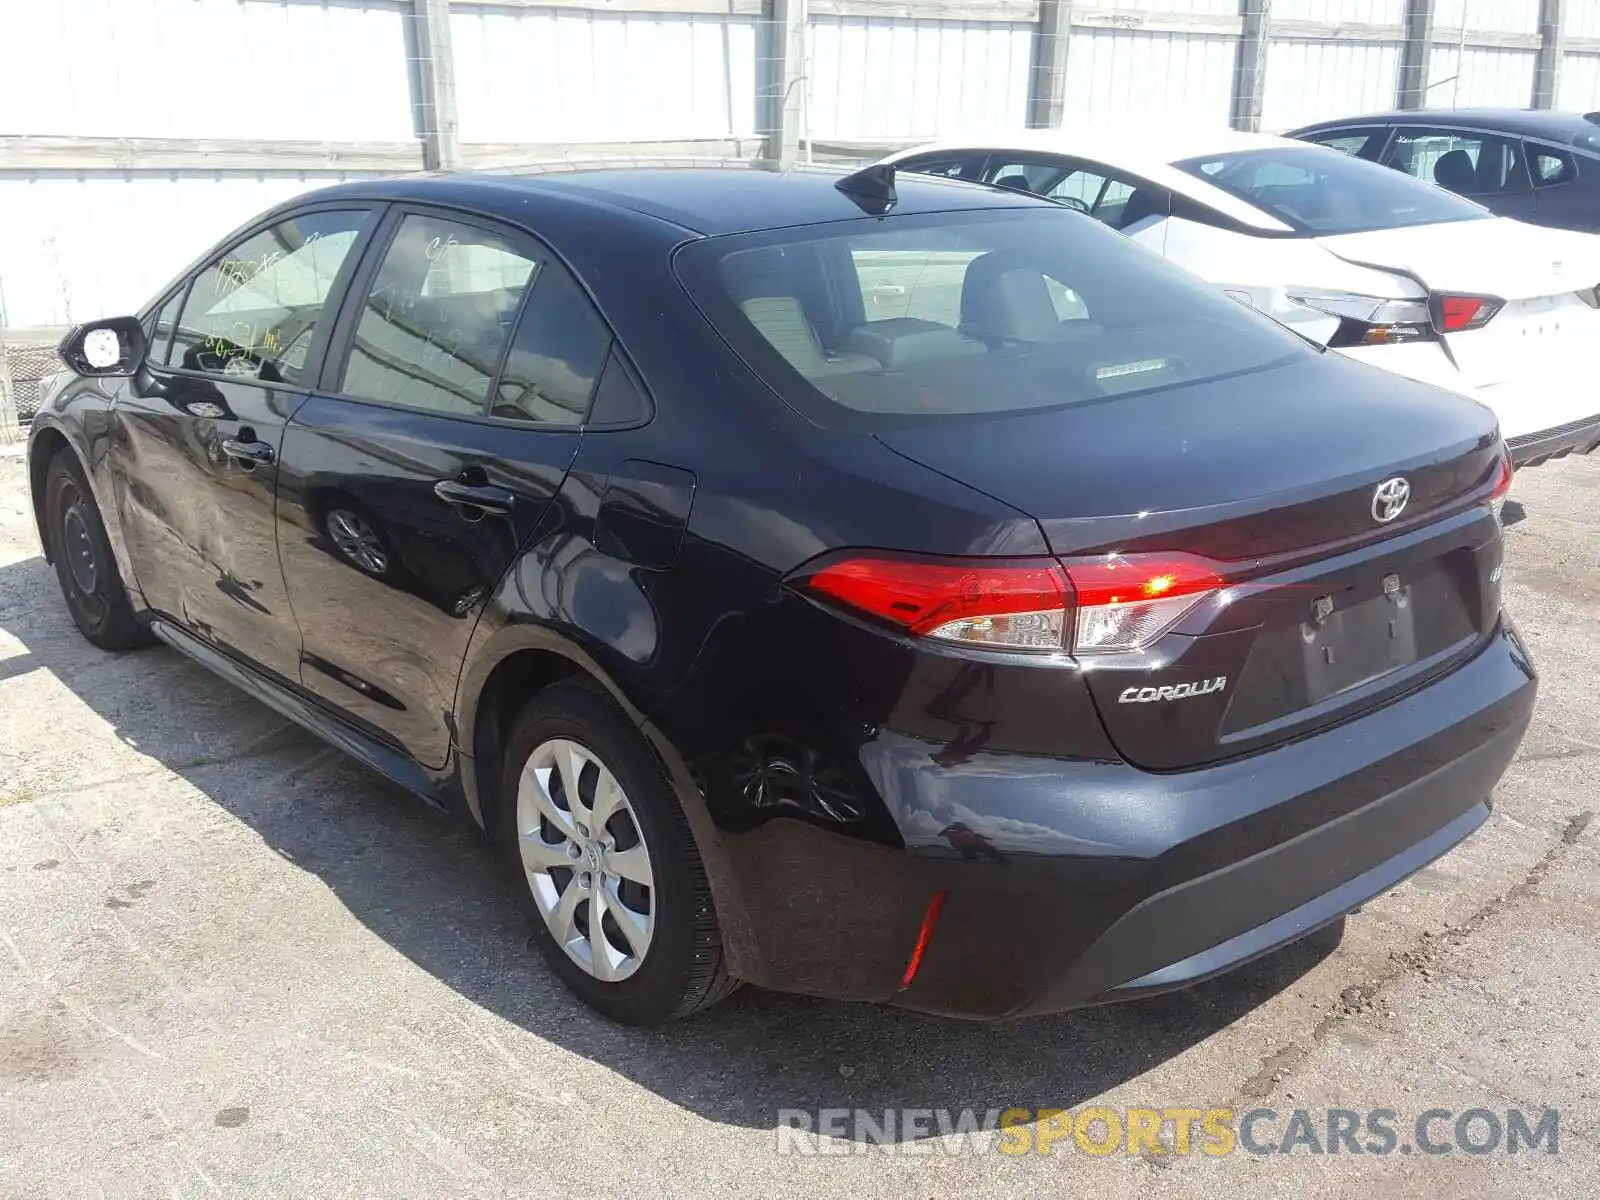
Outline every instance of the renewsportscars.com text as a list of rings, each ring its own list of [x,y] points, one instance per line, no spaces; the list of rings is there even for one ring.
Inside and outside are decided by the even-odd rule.
[[[779,1154],[836,1155],[879,1153],[916,1156],[997,1153],[1016,1156],[1053,1154],[1219,1156],[1243,1153],[1254,1155],[1410,1155],[1559,1153],[1559,1109],[1426,1108],[1413,1114],[1390,1108],[1254,1109],[1241,1111],[1219,1107],[1085,1107],[1075,1109],[1020,1107],[986,1110],[934,1108],[868,1109],[836,1108],[780,1110],[775,1140]]]

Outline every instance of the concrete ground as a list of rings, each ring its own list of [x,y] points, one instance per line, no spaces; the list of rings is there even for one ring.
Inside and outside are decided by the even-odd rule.
[[[34,535],[20,459],[0,453],[0,1197],[409,1197],[726,1195],[1283,1196],[1594,1196],[1600,1086],[1600,901],[1593,779],[1600,762],[1600,458],[1549,464],[1518,478],[1509,510],[1508,600],[1544,671],[1538,714],[1489,824],[1461,848],[1351,919],[1342,947],[1292,949],[1193,991],[1126,1006],[989,1028],[745,990],[701,1019],[648,1034],[606,1025],[578,1007],[526,946],[527,932],[479,842],[165,649],[114,658],[90,648],[73,630]],[[1425,1108],[1559,1109],[1559,1154],[1125,1156],[953,1154],[951,1140],[909,1142],[839,1158],[779,1154],[779,1110],[812,1107],[1076,1108],[1090,1104],[1279,1109],[1278,1137],[1292,1108],[1398,1109],[1402,1135]]]

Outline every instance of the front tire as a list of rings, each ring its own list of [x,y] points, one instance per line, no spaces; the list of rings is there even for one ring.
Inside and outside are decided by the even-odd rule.
[[[46,471],[45,490],[46,533],[58,581],[74,622],[87,640],[106,651],[121,651],[148,645],[155,641],[149,630],[138,621],[110,545],[99,509],[76,461],[65,451],[53,457]]]
[[[520,715],[508,740],[497,815],[498,841],[510,876],[533,921],[535,941],[554,970],[583,1001],[609,1018],[626,1024],[651,1026],[692,1014],[720,1000],[737,985],[727,976],[711,890],[686,820],[669,783],[646,742],[608,698],[587,683],[562,682],[542,691]]]

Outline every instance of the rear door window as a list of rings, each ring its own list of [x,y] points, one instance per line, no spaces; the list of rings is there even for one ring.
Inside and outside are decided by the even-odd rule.
[[[915,173],[974,181],[981,178],[983,165],[988,155],[981,153],[963,153],[920,156],[898,161],[897,169]]]
[[[1151,205],[1139,204],[1130,209],[1129,200],[1141,190],[1138,181],[1117,175],[1100,164],[1073,159],[1042,158],[1033,160],[993,161],[985,172],[986,180],[996,185],[1022,190],[1059,202],[1092,216],[1115,229],[1120,229],[1130,222],[1166,209],[1165,198],[1156,199],[1159,189],[1143,188],[1152,199]]]
[[[1464,196],[1476,197],[1529,191],[1528,173],[1519,140],[1463,131],[1416,129],[1402,129],[1397,131],[1383,158],[1384,164]]]
[[[611,332],[575,279],[558,261],[546,260],[538,271],[495,389],[490,416],[550,425],[577,426],[583,424],[612,344]]]
[[[429,214],[411,213],[401,221],[363,302],[340,390],[351,397],[463,416],[488,415],[491,382],[498,376],[527,289],[540,269],[532,248],[507,234]]]
[[[1556,186],[1572,182],[1577,178],[1578,170],[1575,156],[1565,151],[1538,145],[1524,144],[1534,187],[1541,188]]]
[[[1384,148],[1389,132],[1387,128],[1374,127],[1370,128],[1330,130],[1303,135],[1300,139],[1361,158],[1376,159]]]
[[[985,180],[998,186],[1020,190],[1068,204],[1085,212],[1093,209],[1107,183],[1107,176],[1070,162],[1057,159],[1039,159],[1026,161],[995,161],[985,170]]]

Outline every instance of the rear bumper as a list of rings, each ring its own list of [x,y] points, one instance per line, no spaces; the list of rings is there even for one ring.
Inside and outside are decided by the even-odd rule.
[[[1511,453],[1514,467],[1520,469],[1572,454],[1588,454],[1600,446],[1600,413],[1586,418],[1549,429],[1508,438],[1507,445]]]
[[[1516,751],[1532,713],[1535,673],[1513,631],[1503,626],[1477,656],[1445,678],[1357,720],[1243,760],[1170,775],[1149,774],[1121,764],[974,758],[955,770],[931,761],[938,748],[885,734],[868,748],[869,766],[909,844],[897,865],[862,886],[881,895],[901,955],[888,964],[898,976],[932,894],[945,892],[943,910],[912,985],[881,998],[905,1007],[955,1016],[989,1018],[1037,1014],[1168,990],[1218,974],[1304,936],[1409,876],[1468,836],[1489,814],[1488,796]],[[853,948],[842,938],[836,948],[843,976],[859,978],[860,963],[844,967]]]

